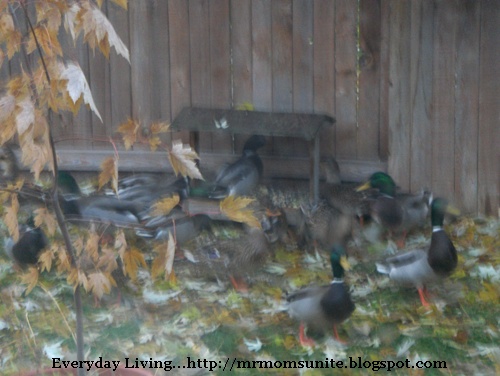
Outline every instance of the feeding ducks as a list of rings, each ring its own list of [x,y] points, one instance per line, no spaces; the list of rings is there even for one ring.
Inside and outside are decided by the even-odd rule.
[[[140,212],[144,208],[139,204],[131,201],[123,200],[114,197],[94,195],[95,196],[81,196],[81,191],[74,177],[69,173],[61,170],[58,174],[58,185],[63,193],[59,196],[61,208],[66,216],[70,219],[88,221],[95,221],[113,224],[117,226],[132,226],[140,224],[141,220]]]
[[[6,253],[20,265],[22,266],[29,265],[36,265],[38,261],[38,257],[42,251],[49,245],[48,240],[43,230],[39,227],[35,227],[33,217],[29,217],[25,225],[20,226],[19,240],[15,243],[12,238],[7,238],[5,242],[5,247]]]
[[[387,174],[382,172],[375,172],[367,182],[357,188],[358,192],[371,188],[378,189],[379,195],[374,198],[367,198],[370,208],[370,213],[376,222],[393,234],[402,234],[402,237],[398,244],[401,248],[404,244],[404,240],[407,232],[411,229],[417,226],[422,226],[425,222],[427,216],[430,197],[428,193],[415,195],[407,194],[397,194],[395,181]]]
[[[214,187],[209,195],[211,198],[221,198],[230,195],[239,196],[252,194],[254,190],[257,186],[262,176],[263,170],[263,164],[261,159],[257,153],[257,150],[265,145],[266,141],[264,136],[258,135],[253,135],[248,139],[244,145],[242,155],[238,160],[222,169],[218,175],[214,183]]]
[[[377,270],[381,273],[389,275],[390,278],[400,283],[414,285],[418,290],[422,305],[427,306],[429,305],[425,298],[425,284],[434,282],[451,274],[457,265],[457,252],[452,242],[443,228],[444,217],[446,213],[457,215],[458,211],[454,208],[450,206],[446,200],[442,198],[437,198],[432,201],[431,208],[431,213],[432,233],[430,245],[427,251],[419,249],[389,258],[385,262],[377,264]]]
[[[333,327],[334,333],[337,340],[341,341],[338,335],[337,326],[350,317],[355,309],[355,305],[352,301],[347,287],[344,282],[344,270],[348,269],[348,265],[345,254],[345,250],[342,245],[336,244],[331,249],[330,259],[333,275],[333,280],[329,285],[305,288],[287,296],[287,300],[289,304],[289,312],[292,317],[301,321],[299,332],[299,337],[300,343],[304,346],[310,346],[314,345],[314,341],[306,337],[304,330],[304,324],[320,330],[325,330]]]

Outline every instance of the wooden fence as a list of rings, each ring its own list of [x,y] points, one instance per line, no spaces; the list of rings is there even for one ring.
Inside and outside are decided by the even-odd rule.
[[[424,186],[453,200],[467,213],[498,214],[500,184],[499,180],[500,60],[500,0],[134,0],[130,0],[128,13],[108,1],[103,8],[120,36],[130,48],[131,65],[112,51],[109,62],[99,53],[80,49],[71,57],[78,59],[86,72],[104,124],[85,110],[57,137],[71,139],[61,144],[61,149],[69,146],[98,150],[109,147],[97,141],[113,135],[117,126],[129,117],[139,119],[145,125],[156,120],[172,121],[184,106],[229,108],[248,103],[263,111],[328,113],[337,119],[336,125],[322,132],[321,152],[334,154],[354,177],[355,166],[368,165],[371,169],[386,168],[402,188],[415,191]],[[293,158],[303,159],[308,153],[307,145],[295,139],[276,139],[262,152],[280,166],[292,176],[308,176],[308,170],[297,173]],[[202,154],[239,154],[242,139],[209,135],[201,139]]]

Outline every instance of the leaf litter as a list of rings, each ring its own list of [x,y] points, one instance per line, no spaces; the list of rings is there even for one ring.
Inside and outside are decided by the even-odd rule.
[[[177,279],[153,281],[143,269],[145,264],[139,250],[147,261],[153,249],[138,249],[128,256],[129,272],[137,276],[134,290],[121,285],[122,303],[116,306],[117,288],[111,288],[111,294],[105,294],[96,308],[92,296],[84,295],[86,355],[89,359],[123,360],[125,356],[143,359],[170,360],[179,365],[185,364],[187,357],[225,362],[228,356],[244,360],[322,360],[326,358],[348,361],[349,357],[370,360],[443,360],[447,362],[447,369],[426,370],[426,374],[495,374],[499,371],[500,355],[499,339],[500,295],[499,220],[491,218],[460,218],[447,226],[459,253],[459,266],[453,276],[442,284],[430,287],[432,307],[429,311],[421,308],[416,290],[397,286],[385,276],[377,274],[373,263],[396,251],[393,244],[381,240],[377,230],[363,230],[365,234],[347,244],[352,269],[345,275],[357,307],[352,317],[339,327],[339,335],[347,341],[346,346],[334,340],[330,332],[323,336],[311,333],[317,344],[314,348],[303,348],[298,341],[298,323],[290,318],[286,311],[286,294],[305,285],[328,283],[331,273],[326,252],[308,253],[289,244],[279,244],[274,257],[250,282],[250,290],[245,293],[236,292],[227,282],[192,279],[189,274],[189,261],[175,260],[173,264]],[[0,257],[0,294],[4,303],[0,308],[0,362],[4,376],[13,375],[20,369],[50,365],[50,357],[76,358],[76,350],[71,334],[62,323],[61,314],[72,326],[75,322],[71,290],[64,279],[54,273],[41,273],[38,277],[46,288],[45,292],[36,286],[27,298],[21,289],[12,290],[20,284],[16,271],[8,267],[11,261],[2,253]],[[299,206],[298,193],[269,187],[266,192],[282,205]],[[408,247],[426,246],[430,232],[428,228],[408,236]],[[226,237],[234,234],[223,226],[215,235]],[[324,374],[312,369],[294,373],[309,375]],[[257,370],[239,370],[238,374],[256,374]],[[271,374],[283,374],[282,370],[273,370]],[[358,374],[371,374],[366,368]],[[187,243],[184,253],[191,254]],[[154,370],[154,374],[161,375],[163,370]],[[57,308],[52,299],[56,299],[61,308]],[[395,374],[406,374],[404,369]]]

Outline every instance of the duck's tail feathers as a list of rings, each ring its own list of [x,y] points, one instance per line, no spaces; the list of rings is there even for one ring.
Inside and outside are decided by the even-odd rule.
[[[376,263],[376,267],[377,271],[378,272],[382,274],[390,274],[390,269],[389,265],[380,263]]]

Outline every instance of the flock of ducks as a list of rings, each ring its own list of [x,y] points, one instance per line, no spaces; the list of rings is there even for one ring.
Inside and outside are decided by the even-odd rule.
[[[406,234],[413,229],[425,225],[430,211],[432,237],[427,249],[414,250],[391,257],[376,264],[376,269],[398,283],[416,286],[423,306],[428,306],[425,287],[451,274],[457,265],[457,251],[443,228],[446,213],[457,215],[457,211],[443,198],[434,198],[426,191],[416,194],[398,192],[395,182],[387,173],[376,172],[362,185],[348,184],[341,182],[339,167],[334,158],[328,158],[324,163],[326,180],[321,189],[321,200],[316,206],[304,205],[299,208],[271,208],[264,198],[257,200],[252,208],[260,223],[260,227],[243,226],[243,234],[239,239],[215,240],[189,253],[190,273],[195,277],[230,281],[237,290],[247,291],[246,277],[263,266],[272,253],[273,244],[293,236],[300,248],[314,247],[329,251],[333,281],[329,285],[308,287],[287,295],[290,315],[300,321],[299,337],[301,344],[308,346],[315,343],[305,335],[305,326],[325,330],[333,327],[335,337],[340,341],[336,327],[349,317],[356,308],[344,281],[344,274],[349,268],[346,258],[347,241],[352,237],[354,227],[370,219],[374,221],[392,238],[396,238],[398,246],[403,247]],[[144,238],[165,239],[172,233],[178,247],[196,237],[202,230],[210,230],[212,222],[220,219],[219,204],[221,199],[228,196],[255,196],[262,177],[263,164],[257,152],[267,142],[263,136],[252,136],[246,141],[240,158],[222,169],[212,184],[194,188],[188,178],[179,179],[156,175],[135,175],[119,181],[118,196],[100,194],[84,195],[72,175],[63,171],[58,173],[59,202],[66,219],[83,223],[95,220],[118,226],[135,228],[137,235]],[[41,228],[36,228],[31,216],[25,225],[20,226],[21,235],[17,243],[7,240],[4,247],[18,264],[37,264],[39,252],[50,244]],[[3,183],[14,181],[18,173],[17,159],[5,144],[0,150],[0,176]],[[165,216],[151,216],[150,209],[157,200],[178,193],[181,203]]]

